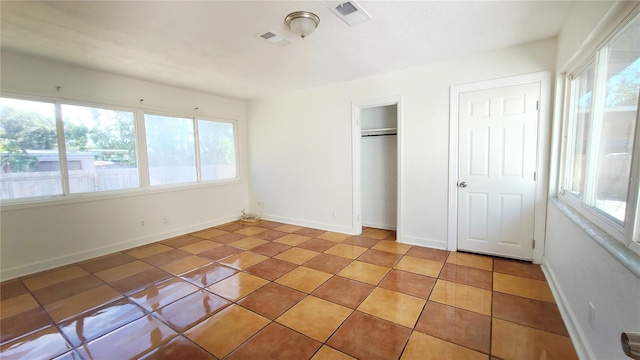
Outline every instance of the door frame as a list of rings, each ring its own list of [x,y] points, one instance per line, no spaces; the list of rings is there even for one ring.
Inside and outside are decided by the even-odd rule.
[[[396,238],[398,242],[402,242],[402,215],[402,154],[402,96],[392,96],[383,98],[353,102],[352,105],[352,166],[353,172],[352,177],[353,207],[352,220],[353,234],[358,235],[362,233],[362,200],[361,177],[361,110],[366,108],[395,105],[397,109],[397,191]]]
[[[540,95],[538,116],[537,137],[536,184],[534,202],[534,235],[535,247],[533,253],[533,263],[539,264],[543,261],[545,238],[547,202],[548,194],[548,178],[550,147],[551,109],[551,73],[547,71],[533,73],[472,83],[450,86],[449,149],[449,175],[448,198],[448,228],[447,249],[451,251],[457,251],[458,239],[458,170],[459,160],[458,156],[459,108],[459,98],[461,93],[511,86],[535,83],[540,83]]]

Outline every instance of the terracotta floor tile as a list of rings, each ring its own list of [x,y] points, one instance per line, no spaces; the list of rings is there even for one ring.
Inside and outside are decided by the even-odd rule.
[[[181,250],[193,254],[199,254],[203,252],[211,250],[216,248],[222,246],[222,244],[214,241],[207,240],[203,240],[198,242],[178,248]]]
[[[294,232],[295,234],[312,237],[316,237],[324,233],[326,231],[322,230],[315,229],[309,228],[304,228]]]
[[[447,259],[450,253],[449,251],[429,248],[420,247],[416,246],[411,248],[405,255],[441,262],[445,262]]]
[[[229,267],[239,270],[244,270],[249,268],[259,263],[268,259],[266,256],[247,251],[246,251],[218,261],[220,263]]]
[[[339,256],[350,259],[355,259],[361,255],[369,249],[353,245],[344,244],[340,243],[325,251],[324,253],[326,254]]]
[[[276,230],[288,233],[293,233],[299,230],[303,229],[303,227],[294,225],[284,224],[273,229]]]
[[[413,273],[392,269],[379,284],[379,287],[399,292],[420,298],[427,299],[436,283],[436,279]]]
[[[105,283],[93,275],[86,275],[84,276],[64,281],[54,285],[44,288],[42,288],[32,292],[33,295],[40,304],[48,304],[80,293],[100,286],[104,285]]]
[[[302,265],[306,267],[321,271],[332,274],[336,274],[345,267],[353,261],[350,259],[338,256],[326,254],[320,254]]]
[[[20,295],[0,301],[0,319],[3,319],[11,317],[39,307],[39,305],[30,293],[26,293],[21,295]]]
[[[89,273],[78,266],[71,266],[61,269],[56,269],[23,279],[22,282],[29,290],[33,291],[59,283],[68,280],[87,275]]]
[[[181,336],[177,336],[168,342],[158,348],[155,349],[145,355],[139,359],[150,360],[180,359],[199,360],[216,360],[213,356],[202,349],[189,340]]]
[[[370,249],[358,257],[356,260],[390,268],[394,266],[404,255],[392,253],[384,251]]]
[[[306,293],[310,293],[331,277],[333,275],[316,270],[304,267],[301,266],[284,275],[275,281],[278,283]]]
[[[431,294],[429,300],[435,301],[444,304],[457,307],[485,315],[491,315],[491,291],[462,284],[441,280],[437,280],[436,284],[433,289]]]
[[[543,301],[555,303],[552,293],[547,282],[545,281],[498,273],[493,273],[493,287],[494,291],[510,294]]]
[[[350,356],[332,348],[328,346],[324,345],[316,353],[310,360],[357,360]]]
[[[199,288],[187,282],[177,278],[172,278],[147,288],[130,296],[129,298],[147,311],[152,312],[157,310],[165,306],[198,290]]]
[[[474,350],[489,354],[490,350],[491,336],[491,317],[458,308],[429,301],[426,305],[415,327],[415,330]]]
[[[219,260],[238,254],[242,252],[242,250],[230,246],[224,245],[223,246],[199,253],[198,256],[208,258],[215,261]]]
[[[493,317],[502,319],[565,336],[569,336],[557,306],[556,304],[497,292],[493,292]]]
[[[179,332],[183,332],[204,319],[220,311],[232,303],[205,290],[199,290],[157,311],[156,315]]]
[[[202,241],[203,239],[201,238],[188,235],[185,235],[181,236],[162,241],[161,243],[165,245],[170,246],[177,249],[188,245]]]
[[[364,228],[361,235],[363,237],[381,240],[386,239],[391,235],[393,234],[393,231],[389,230],[380,229],[372,228]]]
[[[496,272],[539,280],[546,281],[546,277],[542,271],[540,265],[533,264],[529,262],[513,260],[501,259],[494,259],[494,271]]]
[[[281,226],[285,224],[277,222],[265,220],[261,220],[261,221],[254,225],[269,229],[273,229]]]
[[[160,321],[151,316],[146,316],[124,326],[84,345],[79,348],[80,354],[86,358],[104,358],[106,353],[112,359],[126,359],[135,358],[167,342],[178,334]]]
[[[259,277],[244,273],[241,272],[234,275],[212,285],[207,288],[207,290],[228,299],[235,301],[242,298],[265,285],[270,282]]]
[[[413,328],[426,302],[426,300],[415,297],[390,290],[381,288],[376,288],[363,302],[356,310],[405,326],[409,328]]]
[[[153,268],[153,267],[139,260],[135,260],[135,261],[116,266],[99,272],[95,273],[95,276],[108,283],[111,283],[125,278],[145,271]]]
[[[268,230],[263,232],[253,235],[253,237],[259,239],[271,242],[272,241],[287,235],[290,233],[274,230]]]
[[[341,242],[351,237],[351,235],[326,231],[328,232],[326,232],[315,237],[317,238],[331,241],[336,242]]]
[[[318,252],[323,252],[336,245],[335,244],[335,243],[331,241],[321,239],[313,238],[311,239],[306,241],[298,245],[299,248],[301,248]]]
[[[228,244],[242,239],[246,237],[246,235],[239,234],[235,233],[228,233],[222,235],[216,236],[210,239],[210,240],[220,244]]]
[[[372,292],[375,287],[371,285],[338,276],[334,276],[314,291],[312,295],[335,303],[349,308],[354,309]]]
[[[210,228],[190,234],[191,236],[209,240],[211,238],[229,233],[229,232],[222,230],[214,228]]]
[[[271,323],[257,334],[225,358],[229,360],[262,359],[309,359],[318,349],[322,344],[308,337],[296,332],[276,323]]]
[[[205,266],[179,276],[183,279],[197,286],[202,287],[206,287],[235,274],[237,270],[229,268],[225,266],[215,263]]]
[[[393,267],[396,269],[410,272],[431,277],[437,278],[444,264],[436,261],[419,258],[409,256],[405,256]]]
[[[193,255],[184,258],[168,264],[161,267],[161,269],[177,276],[184,274],[207,265],[211,264],[211,260],[200,257]]]
[[[71,346],[67,343],[61,334],[57,331],[55,327],[49,327],[37,332],[5,344],[0,347],[0,358],[5,360],[16,359],[48,359],[53,358],[66,352],[71,350]]]
[[[251,237],[248,237],[231,243],[228,245],[235,247],[245,250],[249,250],[264,244],[269,242],[268,241],[255,238]]]
[[[242,229],[233,232],[247,236],[252,236],[269,230],[264,228],[255,226],[249,226]]]
[[[13,297],[24,294],[28,292],[27,288],[24,285],[19,279],[7,281],[0,283],[0,301]]]
[[[398,359],[410,336],[411,330],[407,328],[382,319],[365,314],[355,310],[352,314],[331,337],[326,344],[355,358],[362,359],[381,360]]]
[[[532,359],[578,359],[576,352],[569,337],[563,336],[521,325],[499,319],[494,318],[492,322],[492,354],[500,358],[507,359],[520,359],[525,360]]]
[[[85,313],[80,316],[64,322],[60,323],[60,329],[69,340],[72,346],[76,347],[81,344],[86,343],[97,338],[122,326],[132,322],[145,316],[144,311],[139,307],[127,299],[121,299]]]
[[[273,257],[275,259],[286,261],[295,264],[300,265],[310,260],[320,254],[318,252],[294,247]]]
[[[8,317],[0,320],[0,343],[6,343],[6,342],[29,333],[40,330],[48,326],[53,325],[53,323],[48,314],[41,308],[38,307],[33,309],[22,312],[14,316]]]
[[[327,340],[331,335],[353,311],[353,310],[313,296],[308,296],[276,319],[277,322],[306,335],[318,341],[323,342]]]
[[[272,242],[279,243],[291,246],[296,246],[312,238],[309,238],[311,237],[300,235],[292,234],[288,234],[284,236],[274,240]]]
[[[290,288],[274,283],[269,283],[238,302],[242,306],[272,320],[281,315],[290,308],[304,298],[306,294]]]
[[[223,224],[218,226],[215,226],[214,228],[222,230],[229,232],[237,231],[238,230],[247,227],[247,225],[236,222],[232,222],[232,223]]]
[[[272,242],[268,242],[264,244],[254,248],[251,251],[265,256],[272,257],[292,248],[291,246],[283,244]]]
[[[414,331],[402,355],[401,360],[430,360],[453,359],[480,360],[488,360],[488,355],[430,336]]]
[[[380,240],[376,239],[372,239],[360,236],[352,236],[341,242],[344,244],[353,245],[363,247],[370,248],[377,244]]]
[[[377,285],[386,275],[391,269],[389,268],[367,263],[358,261],[354,261],[337,274],[337,275],[356,280],[367,283],[373,285]]]
[[[90,273],[94,273],[108,269],[116,266],[125,264],[131,262],[136,259],[132,257],[123,253],[116,253],[79,263],[78,265]]]
[[[185,332],[185,336],[218,358],[223,358],[240,345],[267,325],[270,321],[263,317],[241,307],[236,305],[232,305],[212,316]]]
[[[493,260],[491,257],[482,255],[471,254],[459,252],[452,252],[447,259],[447,263],[464,266],[476,268],[483,270],[492,271],[493,267]]]
[[[48,312],[52,319],[57,323],[92,309],[103,305],[109,303],[122,297],[122,295],[108,286],[104,285],[104,286],[99,287],[47,305],[44,305],[44,309]]]
[[[126,254],[137,259],[141,259],[161,253],[172,249],[171,247],[157,243],[152,244],[144,246],[131,251],[126,252]]]
[[[175,249],[161,253],[143,259],[144,262],[156,267],[160,267],[171,263],[185,258],[193,255],[187,252]]]
[[[110,285],[118,291],[124,294],[129,295],[151,285],[164,280],[170,277],[170,274],[160,269],[154,268],[129,277],[114,282]]]
[[[268,280],[273,281],[285,274],[289,272],[297,267],[296,265],[289,262],[284,261],[276,259],[268,259],[255,265],[247,269],[246,272],[263,278]]]
[[[492,272],[469,267],[456,265],[447,263],[444,266],[440,274],[439,278],[445,280],[464,284],[482,288],[489,290],[492,290],[493,275]]]
[[[386,240],[382,240],[372,247],[372,249],[390,252],[398,254],[405,254],[411,249],[410,245],[398,243],[398,242]]]

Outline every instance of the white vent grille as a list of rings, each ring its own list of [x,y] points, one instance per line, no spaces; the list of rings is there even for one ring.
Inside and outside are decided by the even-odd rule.
[[[342,2],[328,8],[332,11],[332,12],[350,26],[358,25],[371,19],[371,17],[354,1],[349,1],[345,2]]]
[[[291,44],[294,42],[278,33],[273,31],[269,31],[261,34],[257,34],[256,37],[260,39],[270,43],[276,46],[283,47]]]

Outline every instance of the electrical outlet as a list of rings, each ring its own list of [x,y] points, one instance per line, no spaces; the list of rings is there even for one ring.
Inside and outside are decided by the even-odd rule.
[[[336,209],[331,209],[331,217],[334,218],[337,216],[337,212]]]
[[[589,307],[589,315],[588,319],[589,323],[590,327],[595,330],[595,322],[596,310],[595,305],[591,302],[588,303]]]
[[[167,217],[166,215],[162,217],[162,222],[163,224],[167,224],[169,222],[168,215]]]
[[[141,228],[144,228],[146,224],[145,225],[145,220],[140,220],[139,224]]]

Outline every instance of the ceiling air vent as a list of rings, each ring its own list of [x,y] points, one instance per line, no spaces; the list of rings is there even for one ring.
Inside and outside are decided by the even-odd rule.
[[[371,18],[356,2],[352,1],[340,3],[336,5],[328,7],[332,12],[350,26],[358,25],[371,19]]]
[[[260,34],[257,34],[256,37],[260,39],[268,42],[276,46],[283,47],[289,45],[293,43],[293,41],[292,41],[278,33],[272,31],[268,31],[268,32]]]

